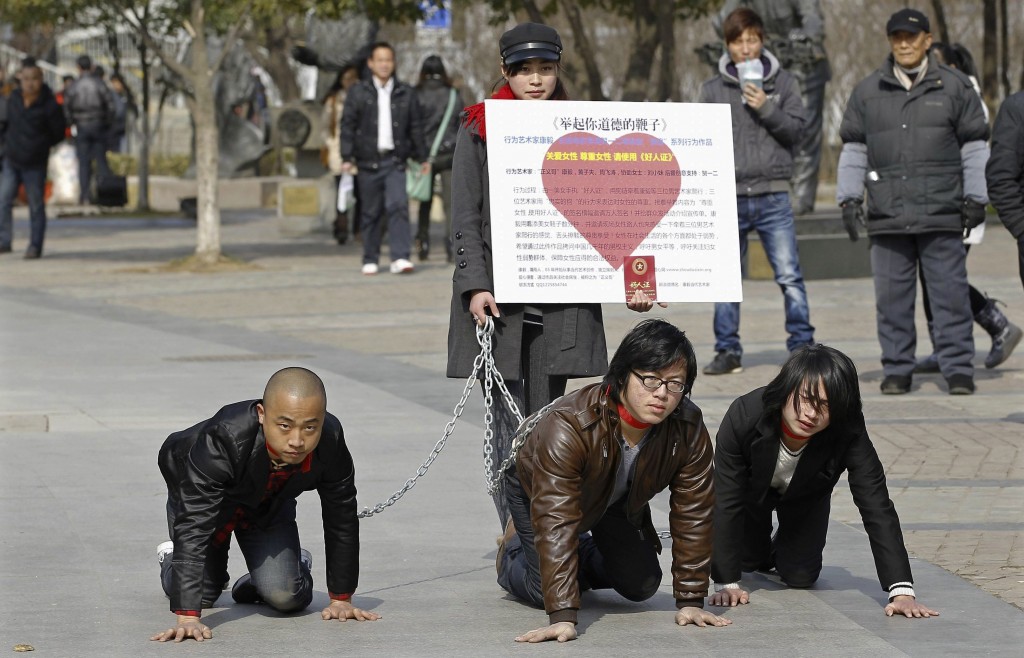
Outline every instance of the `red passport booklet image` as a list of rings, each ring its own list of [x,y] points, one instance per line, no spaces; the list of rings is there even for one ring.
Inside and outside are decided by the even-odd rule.
[[[638,290],[644,291],[651,301],[657,301],[657,294],[655,264],[655,256],[630,256],[625,259],[624,270],[625,293],[627,302],[631,300],[634,293]]]

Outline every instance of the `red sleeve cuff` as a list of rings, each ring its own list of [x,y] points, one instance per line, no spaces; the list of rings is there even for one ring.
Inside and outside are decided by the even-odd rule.
[[[187,616],[193,616],[198,618],[201,617],[201,610],[175,610],[173,611],[176,615]]]
[[[332,600],[339,601],[350,601],[352,597],[351,593],[340,594],[329,592],[329,595]]]

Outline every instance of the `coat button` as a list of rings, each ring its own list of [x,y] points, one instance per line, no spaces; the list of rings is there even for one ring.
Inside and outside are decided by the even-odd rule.
[[[465,252],[465,248],[460,247],[457,251],[458,256],[459,255],[463,255]]]
[[[462,233],[460,232],[456,232],[455,236],[455,239],[462,239]]]
[[[466,268],[467,266],[467,262],[465,261],[461,261],[459,264],[459,268],[462,269]]]

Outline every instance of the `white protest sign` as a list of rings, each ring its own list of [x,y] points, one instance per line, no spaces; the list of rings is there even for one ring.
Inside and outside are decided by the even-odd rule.
[[[629,289],[655,290],[658,302],[742,301],[731,120],[729,105],[713,104],[486,100],[493,271],[497,303],[595,303],[623,301]]]

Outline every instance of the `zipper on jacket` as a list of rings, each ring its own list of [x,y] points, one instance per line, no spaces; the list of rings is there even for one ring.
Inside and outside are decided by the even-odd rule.
[[[671,454],[671,456],[675,456],[678,444],[678,439],[675,439],[673,443],[673,448]]]

